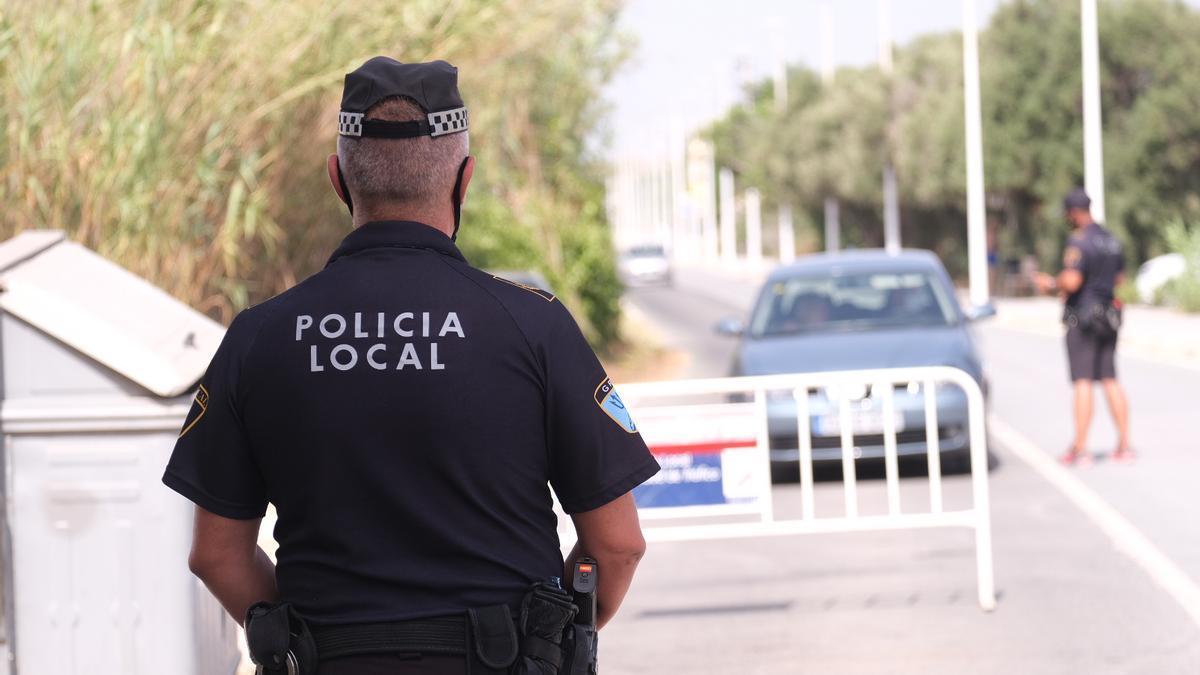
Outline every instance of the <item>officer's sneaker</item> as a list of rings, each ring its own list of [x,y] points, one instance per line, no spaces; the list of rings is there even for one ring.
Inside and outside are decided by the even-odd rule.
[[[1092,466],[1093,460],[1091,453],[1084,451],[1078,451],[1072,448],[1059,457],[1059,461],[1063,464],[1069,466],[1074,466],[1084,468]]]
[[[1110,458],[1114,463],[1123,464],[1130,464],[1136,461],[1136,455],[1132,449],[1128,448],[1119,448],[1111,454]]]

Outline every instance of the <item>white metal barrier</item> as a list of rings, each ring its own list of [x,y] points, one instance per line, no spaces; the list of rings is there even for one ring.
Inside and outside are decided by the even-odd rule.
[[[974,529],[975,538],[979,605],[990,612],[995,606],[994,578],[990,518],[984,400],[979,385],[966,372],[947,366],[638,383],[621,387],[621,395],[653,449],[656,421],[684,415],[684,429],[699,429],[716,439],[700,445],[678,447],[732,448],[747,453],[737,461],[740,466],[750,457],[760,470],[746,474],[759,498],[720,506],[640,508],[643,520],[702,519],[712,516],[758,515],[755,521],[660,525],[644,528],[648,541],[679,541],[917,528],[962,527]],[[923,392],[926,454],[929,482],[929,510],[905,514],[901,509],[897,444],[896,384],[914,384]],[[957,385],[966,395],[971,473],[972,503],[969,509],[948,510],[944,507],[938,420],[938,388],[946,384]],[[791,391],[796,411],[801,503],[800,519],[776,519],[771,487],[769,438],[768,392]],[[817,518],[814,492],[812,431],[809,392],[815,389],[832,392],[837,404],[837,428],[840,435],[845,508],[842,516]],[[872,402],[880,405],[888,509],[886,515],[859,515],[854,444],[855,427],[850,391],[870,388]],[[750,403],[679,405],[679,398],[748,396]],[[736,416],[740,407],[751,414],[757,426],[749,431],[744,425],[713,423],[722,414]]]

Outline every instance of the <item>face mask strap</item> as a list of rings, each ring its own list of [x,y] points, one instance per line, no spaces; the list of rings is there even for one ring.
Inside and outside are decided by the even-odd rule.
[[[462,200],[460,192],[464,175],[470,155],[462,161],[458,170],[457,176],[452,195],[452,200],[454,212],[454,229],[451,237],[452,241],[456,241],[460,225],[461,209]]]
[[[342,171],[340,167],[340,158],[337,162],[337,177],[348,209],[350,214],[353,215],[353,205],[350,193]]]

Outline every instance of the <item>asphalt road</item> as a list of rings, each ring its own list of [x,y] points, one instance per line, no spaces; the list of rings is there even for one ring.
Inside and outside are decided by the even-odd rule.
[[[1199,504],[1195,497],[1196,442],[1182,432],[1196,405],[1200,372],[1126,358],[1118,364],[1133,403],[1136,443],[1143,456],[1135,466],[1098,465],[1063,476],[1023,457],[1043,460],[1067,446],[1069,395],[1058,341],[983,325],[979,334],[992,387],[991,414],[1009,432],[991,447],[996,458],[991,484],[998,608],[989,615],[975,605],[974,549],[969,531],[937,530],[653,544],[620,616],[602,633],[601,660],[605,673],[1200,673],[1200,634],[1195,617],[1185,612],[1200,569]],[[685,376],[721,376],[727,370],[734,343],[713,333],[712,326],[724,316],[745,314],[755,287],[703,274],[680,274],[675,288],[634,289],[628,297],[656,326],[664,341],[692,356]],[[918,474],[902,479],[905,510],[927,504],[927,481]],[[859,486],[864,513],[883,509],[883,481],[866,479]],[[818,483],[818,513],[835,509],[841,498],[840,482]],[[970,498],[966,475],[946,477],[947,505]],[[1112,448],[1112,436],[1101,405],[1093,445],[1098,452]],[[775,487],[780,512],[798,501],[797,485]],[[1088,510],[1080,508],[1080,489],[1095,499]]]

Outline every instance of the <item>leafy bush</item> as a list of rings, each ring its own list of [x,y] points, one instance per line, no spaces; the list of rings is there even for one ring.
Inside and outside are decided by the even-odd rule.
[[[1186,261],[1186,269],[1184,274],[1170,281],[1160,289],[1159,296],[1163,304],[1171,305],[1190,312],[1200,312],[1200,227],[1189,227],[1181,221],[1174,221],[1165,228],[1165,237],[1171,250],[1182,254]]]
[[[616,296],[612,286],[588,282],[608,275],[605,250],[577,254],[573,228],[603,231],[601,167],[583,143],[599,119],[598,93],[625,52],[615,29],[618,0],[509,0],[454,2],[414,0],[391,4],[381,16],[378,3],[295,0],[108,0],[88,2],[0,2],[0,175],[0,239],[26,228],[56,228],[159,285],[175,296],[225,321],[244,306],[272,295],[319,269],[348,228],[346,212],[328,188],[323,159],[334,147],[336,114],[343,75],[377,53],[412,62],[442,57],[460,67],[464,97],[471,110],[472,148],[479,166],[464,213],[462,243],[476,265],[541,269],[560,284],[557,289],[590,326],[606,323]],[[588,258],[591,272],[573,269],[576,258]],[[608,247],[606,237],[591,237],[585,246]]]
[[[789,91],[798,92],[782,112],[773,105],[770,79],[750,85],[746,97],[710,129],[720,163],[738,173],[738,185],[760,187],[766,204],[792,203],[799,223],[821,224],[824,199],[835,196],[842,203],[842,245],[881,246],[882,168],[890,159],[898,175],[904,244],[936,250],[952,271],[965,269],[965,166],[961,34],[926,35],[896,49],[894,71],[886,76],[875,66],[841,68],[828,83],[800,64],[789,69]],[[1068,233],[1059,204],[1063,194],[1083,180],[1079,4],[1060,0],[1016,0],[1000,3],[979,38],[987,209],[1002,258],[1035,255],[1045,268],[1056,264]],[[1200,223],[1200,101],[1200,11],[1186,3],[1163,0],[1107,0],[1099,4],[1107,205],[1106,223],[1123,239],[1132,264],[1166,251],[1161,224],[1175,218]],[[810,225],[809,240],[819,241],[820,231]]]

